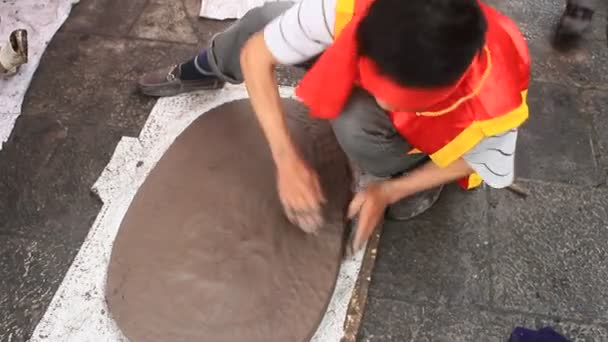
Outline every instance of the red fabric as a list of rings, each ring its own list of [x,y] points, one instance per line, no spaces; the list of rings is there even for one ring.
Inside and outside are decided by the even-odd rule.
[[[316,117],[328,119],[337,117],[345,104],[358,77],[358,67],[359,59],[357,55],[356,30],[368,8],[374,0],[356,0],[354,16],[348,24],[343,28],[338,37],[333,43],[319,58],[311,70],[306,73],[296,89],[296,95],[310,108],[311,114]]]
[[[396,84],[391,80],[381,75],[377,70],[374,62],[365,57],[360,57],[358,63],[358,83],[366,90],[379,99],[393,106],[401,109],[418,110],[425,110],[446,100],[462,82],[466,77],[464,76],[452,85],[430,89],[422,89],[411,87],[403,87]]]
[[[426,154],[433,154],[449,143],[474,122],[491,119],[508,113],[520,106],[522,102],[521,92],[528,88],[529,78],[529,57],[525,41],[511,20],[490,7],[481,4],[488,21],[487,47],[491,54],[491,71],[484,83],[478,95],[464,102],[453,111],[440,116],[421,116],[411,112],[389,112],[393,123],[402,136],[411,144]],[[465,78],[447,99],[427,110],[431,111],[446,108],[460,98],[469,94],[478,86],[487,67],[488,59],[482,56],[476,59],[467,72]]]
[[[381,100],[395,106],[427,111],[441,110],[447,108],[462,97],[468,95],[479,86],[482,77],[488,66],[488,59],[485,53],[476,58],[460,80],[451,86],[431,89],[420,89],[400,86],[379,74],[370,60],[357,56],[356,31],[357,27],[373,0],[358,0],[353,18],[342,31],[336,40],[319,59],[315,65],[305,76],[296,91],[296,95],[310,107],[312,116],[329,119],[337,117],[348,99],[354,85],[359,85]],[[521,91],[527,89],[529,78],[529,59],[526,43],[517,28],[512,21],[487,5],[480,3],[488,23],[487,48],[491,53],[492,69],[478,96],[466,101],[453,111],[440,116],[422,116],[412,112],[393,112],[389,113],[396,128],[410,143],[424,153],[431,154],[439,150],[475,121],[488,119],[505,114],[518,107],[522,102]]]
[[[339,38],[326,51],[317,62],[311,71],[307,73],[296,90],[296,95],[304,101],[310,108],[314,116],[325,118],[333,118],[337,117],[347,100],[354,84],[358,84],[376,97],[398,108],[416,109],[421,108],[426,109],[447,99],[463,81],[467,78],[466,74],[458,81],[451,85],[443,87],[428,89],[409,87],[402,87],[391,80],[379,74],[373,62],[367,58],[357,56],[356,29],[374,0],[357,0],[355,11],[352,19],[339,34]],[[318,87],[319,83],[326,86]],[[332,90],[328,95],[327,89]]]

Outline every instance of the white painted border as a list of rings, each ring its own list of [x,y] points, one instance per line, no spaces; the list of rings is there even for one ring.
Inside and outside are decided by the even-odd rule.
[[[126,341],[108,314],[104,298],[105,278],[113,243],[122,220],[136,192],[156,163],[175,139],[200,115],[224,103],[248,97],[244,86],[229,86],[222,90],[189,94],[158,100],[138,138],[122,137],[110,161],[93,187],[93,191],[97,193],[104,204],[75,259],[42,319],[35,329],[31,341],[87,342],[92,341]],[[343,334],[343,326],[349,301],[361,264],[363,252],[359,252],[354,259],[344,262],[341,267],[336,287],[327,311],[312,341],[317,342],[330,342],[339,341]],[[293,88],[284,87],[280,89],[282,97],[293,97]]]

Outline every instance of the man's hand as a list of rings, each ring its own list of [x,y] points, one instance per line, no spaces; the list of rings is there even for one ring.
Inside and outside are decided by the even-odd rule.
[[[279,195],[287,216],[290,221],[309,233],[316,232],[322,224],[321,205],[324,199],[316,173],[300,157],[296,147],[290,137],[284,116],[275,76],[274,69],[278,62],[274,58],[265,43],[262,31],[258,32],[251,37],[241,51],[241,67],[246,85],[256,116],[267,139],[277,170]]]
[[[351,219],[358,215],[358,220],[354,238],[352,242],[352,247],[353,251],[359,250],[365,241],[367,241],[375,229],[381,222],[387,207],[391,204],[391,198],[395,195],[391,193],[391,184],[388,180],[383,182],[373,183],[368,186],[362,191],[356,194],[349,206],[348,213],[348,217]]]
[[[277,170],[279,195],[286,214],[289,220],[307,233],[316,233],[323,223],[322,210],[322,204],[325,200],[318,176],[314,170],[307,165],[305,161],[298,158],[287,162],[279,163]]]
[[[474,172],[464,159],[460,158],[446,167],[441,168],[430,161],[407,174],[401,177],[369,185],[366,189],[356,195],[349,207],[348,217],[352,219],[358,215],[359,219],[352,244],[352,252],[358,251],[369,238],[376,227],[380,224],[387,207],[409,196],[450,182],[466,176]]]

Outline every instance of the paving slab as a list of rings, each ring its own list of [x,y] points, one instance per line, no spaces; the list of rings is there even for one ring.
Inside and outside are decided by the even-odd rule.
[[[492,190],[490,198],[489,229],[492,233],[492,265],[493,303],[496,308],[514,310],[590,322],[608,323],[608,249],[605,244],[608,239],[608,191],[578,187],[534,182],[524,182],[532,194],[528,199],[515,201],[512,194]]]
[[[543,39],[540,43],[534,40],[530,42],[530,49],[533,59],[532,73],[536,80],[572,86],[592,88],[598,87],[604,89],[608,89],[608,49],[605,41],[593,41],[586,45],[586,47],[577,49],[564,53],[557,52]]]
[[[519,325],[534,326],[534,320],[520,315],[505,315],[495,314],[472,307],[454,307],[417,305],[395,300],[369,298],[363,326],[360,332],[359,340],[363,342],[388,341],[445,342],[469,342],[474,341],[485,342],[506,341],[514,327]]]
[[[100,207],[100,203],[88,189],[99,176],[122,134],[118,132],[93,125],[89,126],[70,125],[62,126],[50,120],[35,117],[19,120],[9,144],[2,155],[3,161],[11,161],[11,166],[0,165],[0,188],[6,196],[12,200],[0,210],[5,221],[0,225],[0,232],[9,236],[16,236],[43,241],[55,241],[63,243],[67,246],[79,246]]]
[[[181,1],[169,0],[150,0],[131,31],[131,35],[142,38],[192,44],[198,44],[199,41],[192,27],[184,6]]]
[[[47,243],[41,248],[41,243],[27,239],[8,237],[0,234],[2,241],[0,245],[0,318],[0,341],[26,341],[38,322],[39,318],[43,315],[50,300],[63,277],[58,277],[51,275],[58,271],[57,264],[61,264],[67,253],[74,254],[74,250],[66,250],[63,244]],[[23,281],[19,282],[14,281],[17,273]]]
[[[14,226],[26,225],[28,221],[36,220],[37,223],[44,223],[45,218],[37,214],[42,209],[48,209],[47,204],[56,206],[60,212],[65,208],[61,202],[55,201],[48,203],[37,203],[31,195],[35,192],[32,186],[36,183],[40,176],[44,176],[44,172],[59,147],[65,143],[68,129],[58,121],[50,118],[43,117],[29,120],[21,119],[17,121],[12,137],[4,150],[0,152],[0,156],[5,160],[12,161],[0,164],[0,190],[7,200],[0,203],[0,216],[4,219],[0,225],[0,232],[4,234],[18,234],[22,232]],[[34,144],[31,148],[30,143]]]
[[[494,0],[488,0],[487,2],[517,22],[519,26],[527,38],[544,38],[549,37],[554,33],[554,29],[557,25],[566,5],[566,1],[562,0],[510,1]],[[606,41],[606,18],[605,16],[608,6],[598,6],[590,31],[585,34],[583,42],[583,46],[594,40],[601,40]]]
[[[608,95],[608,91],[603,91],[593,90],[591,91],[583,91],[582,96],[585,104],[584,108],[585,112],[592,116],[592,120],[594,128],[596,146],[595,151],[604,174],[604,177],[608,176]]]
[[[487,263],[489,256],[489,236],[485,226],[486,200],[486,192],[482,190],[466,193],[454,186],[450,186],[444,192],[438,203],[426,213],[418,218],[404,222],[389,222],[385,224],[369,292],[369,297],[397,299],[416,302],[435,303],[464,304],[470,303],[485,304],[489,303],[489,268]]]
[[[187,15],[198,38],[200,43],[207,47],[207,42],[209,42],[217,32],[220,32],[228,28],[236,20],[211,20],[199,17],[201,2],[200,0],[183,0]]]
[[[491,0],[490,3],[514,19],[527,39],[531,55],[533,77],[538,80],[562,84],[570,86],[591,87],[600,86],[605,87],[608,82],[608,51],[606,39],[606,18],[602,15],[598,15],[593,22],[592,30],[584,38],[578,48],[567,52],[556,51],[551,44],[552,35],[557,22],[564,8],[564,0],[516,1],[507,1]]]
[[[75,120],[83,124],[92,124],[113,127],[119,129],[127,135],[137,135],[149,112],[155,103],[155,99],[141,95],[137,91],[136,82],[142,73],[176,63],[190,56],[192,47],[178,44],[106,37],[88,34],[60,33],[54,39],[25,98],[22,116],[40,116],[59,115],[63,121]]]
[[[586,114],[585,104],[580,95],[578,89],[565,86],[541,82],[533,81],[530,87],[529,96],[530,119],[520,130],[518,138],[518,149],[516,155],[516,169],[518,177],[555,182],[584,185],[595,185],[603,182],[603,175],[597,166],[594,153],[592,138],[592,127],[590,116]]]
[[[418,305],[396,300],[369,298],[363,326],[358,340],[362,342],[373,342],[377,341],[388,342],[392,341],[399,342],[407,341],[426,342],[490,342],[507,341],[514,328],[519,326],[534,329],[550,326],[574,342],[594,342],[605,341],[608,337],[608,331],[600,325],[584,324],[565,321],[558,321],[547,319],[540,319],[530,316],[517,313],[493,312],[486,309],[474,307],[455,307]]]
[[[71,15],[65,23],[62,29],[63,31],[74,32],[96,33],[120,36],[126,35],[139,17],[148,0],[83,0],[73,7]]]
[[[360,329],[358,337],[358,341],[364,342],[373,341],[413,341],[422,324],[423,320],[421,310],[418,306],[401,301],[388,299],[383,299],[368,295],[366,307],[364,314],[363,324]]]

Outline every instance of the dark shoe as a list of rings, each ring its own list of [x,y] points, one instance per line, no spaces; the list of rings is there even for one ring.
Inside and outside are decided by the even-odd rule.
[[[386,215],[387,219],[398,221],[405,221],[421,214],[430,208],[438,199],[444,186],[440,186],[440,187],[422,192],[410,197],[404,199],[394,204],[388,208]]]
[[[180,79],[180,69],[178,64],[169,68],[162,69],[143,75],[138,82],[141,92],[147,95],[160,97],[173,96],[183,93],[199,90],[208,90],[219,89],[223,87],[225,82],[213,76],[205,77],[195,80],[184,80]]]
[[[568,4],[562,16],[556,29],[553,43],[556,48],[561,49],[568,49],[576,46],[576,45],[585,32],[591,27],[594,10],[589,8]]]

